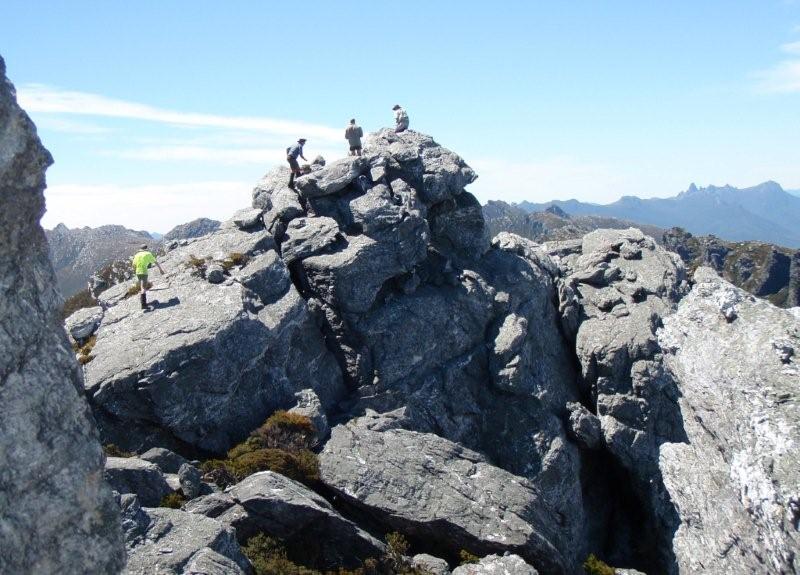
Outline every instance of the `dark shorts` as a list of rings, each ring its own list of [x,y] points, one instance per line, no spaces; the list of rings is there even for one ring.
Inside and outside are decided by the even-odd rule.
[[[360,145],[356,145],[358,146],[350,146],[349,150],[352,152],[353,151],[358,151],[362,150],[362,146]]]
[[[300,168],[298,163],[297,160],[289,156],[287,158],[288,165],[289,163],[290,169],[294,172],[300,172]]]

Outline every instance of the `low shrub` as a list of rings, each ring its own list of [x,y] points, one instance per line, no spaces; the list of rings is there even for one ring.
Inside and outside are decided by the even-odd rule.
[[[77,359],[80,364],[84,365],[92,361],[95,357],[91,352],[96,343],[96,335],[92,335],[81,347],[76,344],[73,344],[73,349],[78,355]]]
[[[594,554],[590,554],[582,565],[587,574],[592,575],[615,575],[615,569],[598,558]]]
[[[97,305],[97,300],[92,296],[88,290],[82,290],[65,300],[61,310],[60,317],[62,322],[76,311],[83,308],[93,307]]]
[[[159,504],[159,507],[163,507],[175,509],[180,509],[187,500],[184,495],[180,492],[173,492],[165,496],[164,496]]]
[[[249,259],[249,257],[245,254],[237,252],[232,252],[221,262],[221,267],[227,272],[235,266],[245,266]]]
[[[273,448],[282,449],[292,452],[313,449],[317,443],[317,431],[313,423],[308,417],[287,411],[279,410],[269,417],[264,424],[251,433],[252,444],[264,448]]]
[[[136,281],[126,292],[126,298],[134,296],[140,293],[141,289],[140,282]],[[151,289],[154,285],[148,281],[146,285],[147,289]]]
[[[270,470],[310,486],[316,484],[319,480],[319,465],[317,456],[312,452],[305,450],[294,453],[281,449],[272,448],[247,451],[242,450],[241,445],[231,451],[236,455],[223,460],[217,459],[205,461],[200,468],[207,473],[213,473],[218,470],[223,470],[235,483],[255,473]]]
[[[107,457],[126,457],[124,458],[134,457],[136,454],[132,452],[128,452],[123,450],[114,444],[110,443],[103,446],[103,449]]]
[[[465,549],[461,549],[459,553],[460,561],[461,565],[477,563],[479,562],[480,558],[476,555]]]

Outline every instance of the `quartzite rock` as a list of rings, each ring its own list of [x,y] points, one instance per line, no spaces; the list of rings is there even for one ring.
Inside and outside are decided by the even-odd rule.
[[[307,562],[323,569],[332,569],[342,566],[353,568],[368,558],[380,556],[386,552],[383,544],[337,513],[326,500],[301,484],[276,473],[267,471],[251,475],[222,494],[214,494],[194,500],[183,507],[186,511],[202,514],[234,527],[239,541],[245,541],[255,534],[262,532],[279,539],[291,549],[301,554]]]
[[[161,470],[154,464],[135,457],[126,458],[118,457],[108,457],[105,466],[105,479],[114,490],[121,494],[135,494],[143,505],[151,507],[158,506],[164,496],[172,492]]]
[[[530,482],[489,464],[478,454],[437,436],[395,429],[379,432],[353,421],[345,426],[337,426],[320,457],[322,481],[342,498],[378,518],[387,525],[409,535],[450,550],[455,554],[461,549],[468,549],[475,553],[490,553],[494,551],[510,551],[518,553],[547,573],[570,573],[574,571],[572,542],[560,530],[558,517],[547,505],[536,488]]]
[[[306,305],[290,282],[285,265],[273,250],[273,238],[265,231],[247,232],[227,228],[171,251],[160,261],[167,277],[154,276],[150,297],[159,301],[150,312],[141,311],[135,298],[125,299],[126,285],[115,286],[100,297],[108,307],[93,350],[95,359],[86,366],[86,387],[106,441],[137,451],[154,446],[180,447],[181,442],[214,452],[223,452],[242,439],[277,409],[295,405],[294,392],[309,388],[314,389],[325,407],[333,405],[343,394],[341,372],[328,351]],[[209,260],[222,262],[239,253],[239,264],[229,268],[223,282],[215,285],[202,280],[202,270]]]
[[[694,273],[696,284],[674,314],[666,318],[657,338],[666,355],[663,362],[677,380],[680,406],[688,442],[662,445],[659,464],[669,496],[680,514],[680,524],[672,542],[680,573],[793,573],[797,571],[800,507],[800,432],[797,424],[800,419],[800,365],[794,357],[785,362],[773,351],[776,340],[800,349],[800,317],[756,298],[722,280],[710,268],[700,268]],[[724,312],[733,305],[737,319],[728,322]]]
[[[242,552],[236,539],[234,529],[215,520],[178,510],[163,508],[141,508],[135,497],[121,496],[121,504],[128,559],[123,574],[132,575],[173,574],[178,575],[243,575],[252,573],[251,565]]]
[[[103,317],[103,309],[98,306],[79,309],[65,320],[65,326],[69,334],[78,344],[82,345],[94,333],[101,322]]]
[[[124,563],[124,550],[117,508],[102,475],[103,455],[83,394],[82,377],[58,316],[61,302],[43,230],[38,223],[45,210],[45,170],[53,161],[38,139],[34,125],[16,103],[14,88],[5,76],[5,62],[0,57],[0,350],[0,403],[2,410],[0,425],[0,573],[110,574],[119,572]]]
[[[472,564],[467,564],[457,567],[452,573],[452,575],[538,575],[538,571],[517,555],[511,554],[502,556],[490,555],[482,558],[478,563]]]
[[[188,463],[186,459],[179,455],[167,449],[161,448],[153,448],[138,456],[140,459],[152,463],[158,466],[163,473],[177,474],[180,468],[184,463]]]

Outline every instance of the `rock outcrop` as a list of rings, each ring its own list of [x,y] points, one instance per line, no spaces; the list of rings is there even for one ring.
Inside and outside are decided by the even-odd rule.
[[[188,446],[207,452],[222,453],[263,422],[275,409],[292,407],[296,401],[294,393],[312,388],[328,409],[343,395],[342,375],[331,353],[327,350],[308,307],[290,281],[289,272],[275,251],[275,242],[265,230],[243,231],[228,227],[175,249],[159,260],[167,276],[152,275],[151,310],[140,310],[138,297],[126,297],[130,286],[123,283],[102,293],[100,300],[105,312],[92,353],[95,358],[86,365],[86,390],[97,417],[103,439],[128,450],[143,451],[151,447],[184,448]],[[208,268],[219,263],[223,282],[209,283]]]
[[[666,318],[657,339],[665,354],[663,363],[678,383],[680,409],[687,442],[663,444],[660,454],[660,467],[667,493],[679,511],[681,521],[671,544],[681,573],[797,573],[798,565],[800,506],[800,429],[800,362],[800,317],[759,300],[719,278],[711,269],[701,267],[694,273],[695,287],[681,302],[676,313]]]
[[[442,556],[454,566],[461,550],[488,556],[469,570],[577,574],[590,552],[619,567],[662,573],[793,569],[796,522],[796,476],[788,472],[796,453],[785,443],[786,458],[764,438],[734,425],[727,414],[737,412],[708,401],[695,387],[721,386],[724,377],[704,383],[691,360],[699,354],[709,374],[724,373],[731,361],[707,354],[697,319],[703,297],[716,303],[712,326],[752,363],[750,371],[730,374],[732,388],[744,390],[764,359],[743,345],[758,339],[742,329],[771,334],[741,300],[724,295],[727,288],[696,286],[693,296],[684,262],[637,229],[596,230],[580,238],[538,243],[507,232],[490,239],[478,201],[463,188],[477,177],[461,158],[420,133],[383,130],[366,138],[363,156],[327,163],[315,161],[290,190],[286,168],[272,170],[255,186],[252,204],[208,236],[172,243],[150,295],[160,301],[144,312],[121,284],[101,294],[102,316],[86,372],[86,389],[105,440],[137,452],[164,446],[189,459],[225,452],[280,407],[311,418],[318,430],[321,481],[311,490],[273,472],[256,473],[225,490],[191,500],[183,509],[235,529],[240,543],[259,532],[281,540],[292,558],[330,569],[382,553],[380,538],[392,530],[404,533],[420,561]],[[785,312],[769,345],[783,378],[794,369],[797,314]],[[168,480],[197,496],[194,468],[184,462]],[[710,501],[719,507],[713,522],[736,519],[727,530],[702,525]],[[746,416],[753,429],[767,429],[758,415],[768,409],[752,401]],[[725,558],[738,544],[746,556],[744,569]],[[175,457],[151,451],[144,456],[175,469]],[[794,407],[790,387],[781,380],[779,400]],[[707,405],[714,409],[707,425],[694,419]],[[778,372],[768,371],[758,389],[770,387]],[[789,406],[774,421],[793,421]],[[765,452],[776,451],[770,468]],[[783,437],[795,438],[776,422]]]
[[[162,242],[167,243],[171,241],[200,237],[211,233],[219,229],[221,223],[219,221],[207,218],[199,218],[186,223],[178,225],[162,236]]]
[[[5,76],[5,63],[0,57],[0,292],[0,406],[0,462],[0,573],[117,574],[125,562],[119,514],[103,476],[103,455],[92,419],[83,396],[83,380],[58,316],[60,300],[43,230],[38,223],[44,211],[45,170],[53,161],[38,139],[34,125],[16,103],[14,88]]]
[[[666,248],[679,254],[691,273],[700,266],[707,266],[712,268],[726,280],[739,287],[780,307],[791,307],[800,305],[800,251],[758,241],[736,242],[725,241],[713,236],[695,236],[680,228],[673,228],[664,233],[663,240]]]

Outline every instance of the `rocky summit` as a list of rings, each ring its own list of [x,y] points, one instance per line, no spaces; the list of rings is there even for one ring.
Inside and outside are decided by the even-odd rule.
[[[72,359],[62,327],[55,324],[52,273],[37,220],[42,211],[43,169],[50,161],[6,85],[1,102],[2,190],[6,261],[29,263],[2,267],[8,294],[0,307],[6,355],[0,390],[8,415],[1,420],[0,451],[11,464],[0,475],[0,572],[79,572],[174,573],[262,573],[361,569],[365,572],[572,574],[613,565],[623,573],[796,573],[800,487],[797,444],[800,309],[783,310],[753,297],[702,266],[690,277],[682,260],[637,229],[599,229],[575,239],[539,243],[505,231],[490,238],[480,204],[465,188],[478,177],[462,158],[419,132],[382,130],[365,138],[364,155],[330,162],[317,158],[289,189],[287,168],[276,167],[254,186],[253,201],[209,234],[168,243],[143,310],[131,281],[113,286],[65,322],[82,366]],[[96,433],[109,452],[104,468]]]

